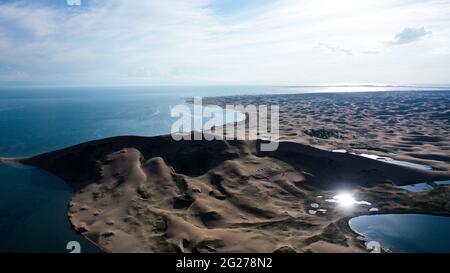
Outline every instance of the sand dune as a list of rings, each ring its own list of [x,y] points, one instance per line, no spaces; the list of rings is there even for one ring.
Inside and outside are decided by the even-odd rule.
[[[450,171],[450,91],[428,91],[426,92],[394,92],[305,94],[217,97],[204,99],[204,104],[217,104],[223,106],[227,104],[258,105],[266,105],[277,104],[280,108],[280,139],[302,143],[327,150],[344,149],[350,152],[374,154],[380,156],[386,156],[401,160],[429,165],[438,170]]]
[[[348,217],[368,213],[369,206],[357,206],[350,211],[323,200],[331,197],[343,189],[350,190],[359,200],[367,200],[384,212],[403,212],[410,211],[449,214],[448,189],[444,187],[434,192],[414,193],[396,188],[393,184],[402,184],[450,178],[450,173],[442,171],[424,171],[397,166],[349,154],[332,153],[295,142],[281,142],[278,150],[273,152],[260,152],[259,141],[174,141],[171,136],[145,137],[125,136],[93,141],[19,161],[43,168],[61,177],[77,190],[69,206],[69,216],[74,228],[108,252],[303,252],[365,252],[363,244],[349,228],[347,222]],[[312,202],[320,204],[328,212],[311,215],[309,210]]]

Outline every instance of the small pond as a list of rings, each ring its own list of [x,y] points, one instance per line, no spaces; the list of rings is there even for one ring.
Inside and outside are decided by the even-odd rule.
[[[389,214],[387,215],[368,215],[352,218],[349,222],[351,229],[362,236],[366,238],[366,240],[379,242],[382,248],[388,251],[393,252],[424,253],[450,253],[450,217],[426,215],[420,214]]]

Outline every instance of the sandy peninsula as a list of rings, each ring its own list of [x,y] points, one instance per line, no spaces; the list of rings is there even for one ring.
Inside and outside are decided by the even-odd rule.
[[[384,94],[376,99],[370,94],[353,94],[346,97],[313,95],[253,96],[210,99],[217,103],[279,102],[282,138],[278,150],[271,152],[260,151],[260,140],[234,141],[174,141],[170,135],[153,137],[124,136],[93,141],[30,158],[17,159],[22,163],[40,167],[66,180],[76,191],[68,207],[68,215],[74,228],[107,252],[367,252],[363,243],[348,226],[348,218],[371,213],[370,209],[377,208],[379,213],[422,213],[450,215],[450,187],[442,186],[432,191],[414,193],[396,187],[400,185],[450,179],[449,162],[448,107],[442,99],[411,98],[406,94]],[[432,165],[433,170],[424,170],[395,165],[347,153],[330,152],[334,149],[345,149],[356,152],[370,152]],[[363,204],[348,209],[326,201],[344,190],[351,192],[357,200],[364,200]],[[323,210],[311,213],[318,206]],[[391,100],[393,95],[399,102]]]

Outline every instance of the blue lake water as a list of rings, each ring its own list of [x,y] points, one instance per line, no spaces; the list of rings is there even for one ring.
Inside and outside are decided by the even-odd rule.
[[[450,185],[450,180],[445,180],[447,181],[441,181],[435,182],[435,184],[443,186],[444,185]]]
[[[61,88],[8,89],[0,90],[0,157],[30,156],[91,140],[120,135],[131,135],[152,136],[170,133],[172,124],[175,119],[170,117],[170,111],[173,106],[185,103],[185,98],[196,96],[215,96],[220,95],[277,93],[272,87],[233,87],[155,87],[115,88]],[[0,252],[67,252],[66,245],[70,240],[80,241],[83,252],[97,251],[95,247],[72,230],[67,215],[67,205],[72,194],[71,188],[63,181],[43,171],[33,168],[18,168],[0,164]]]
[[[362,216],[354,218],[349,221],[349,225],[354,231],[368,239],[379,242],[382,248],[394,252],[421,253],[450,253],[450,238],[449,234],[450,228],[450,217],[415,214],[392,214],[388,215],[376,215]]]
[[[398,187],[412,192],[420,192],[433,190],[438,186],[443,186],[450,185],[450,180],[446,180],[444,181],[435,181],[428,183],[425,182],[423,183],[412,184],[408,185],[400,186]]]
[[[60,179],[42,170],[31,167],[17,167],[0,164],[0,252],[69,252],[66,248],[68,242],[75,241],[80,243],[81,253],[100,252],[94,245],[73,231],[67,218],[67,205],[72,193],[72,189]]]
[[[433,190],[434,188],[430,185],[427,183],[416,183],[418,184],[414,184],[401,186],[398,187],[412,192],[420,192],[424,191]]]
[[[73,88],[65,89],[36,89],[0,90],[0,152],[0,156],[6,157],[17,156],[28,156],[96,139],[120,135],[138,135],[147,136],[169,134],[174,119],[170,117],[170,110],[173,106],[184,103],[185,98],[196,95],[206,96],[210,95],[266,93],[272,92],[270,87],[178,87],[151,87],[149,88],[133,88],[125,89],[113,88],[77,89]]]

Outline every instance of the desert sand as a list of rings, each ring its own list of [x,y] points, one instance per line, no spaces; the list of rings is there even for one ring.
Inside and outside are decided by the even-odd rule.
[[[400,160],[428,165],[437,170],[450,171],[450,91],[397,92],[336,93],[323,93],[251,96],[212,97],[204,100],[204,104],[215,104],[223,106],[227,104],[258,105],[267,105],[278,104],[280,108],[280,140],[294,141],[327,150],[334,150],[343,149],[349,152],[374,154],[380,156],[385,156]]]
[[[107,252],[367,252],[363,243],[348,226],[348,218],[369,213],[371,208],[377,208],[380,213],[422,213],[450,215],[450,187],[440,186],[436,190],[416,193],[400,189],[397,185],[450,179],[448,156],[448,106],[442,98],[409,100],[407,95],[395,95],[399,101],[394,103],[388,94],[383,94],[381,101],[362,99],[355,94],[346,99],[335,95],[312,98],[318,95],[255,96],[228,98],[214,98],[215,102],[224,103],[279,102],[282,110],[280,114],[282,138],[278,151],[260,152],[258,140],[234,141],[174,141],[170,135],[154,137],[123,136],[93,141],[30,158],[16,159],[21,163],[35,165],[56,174],[77,190],[69,205],[68,214],[74,228]],[[369,151],[432,165],[434,170],[423,170],[394,165],[347,153],[334,153],[331,149],[347,149],[353,151]],[[370,202],[347,208],[326,201],[344,190],[350,192],[359,200]],[[338,135],[307,134],[303,132],[320,129],[339,131]],[[317,204],[327,212],[309,212]],[[413,110],[404,108],[407,102]]]

